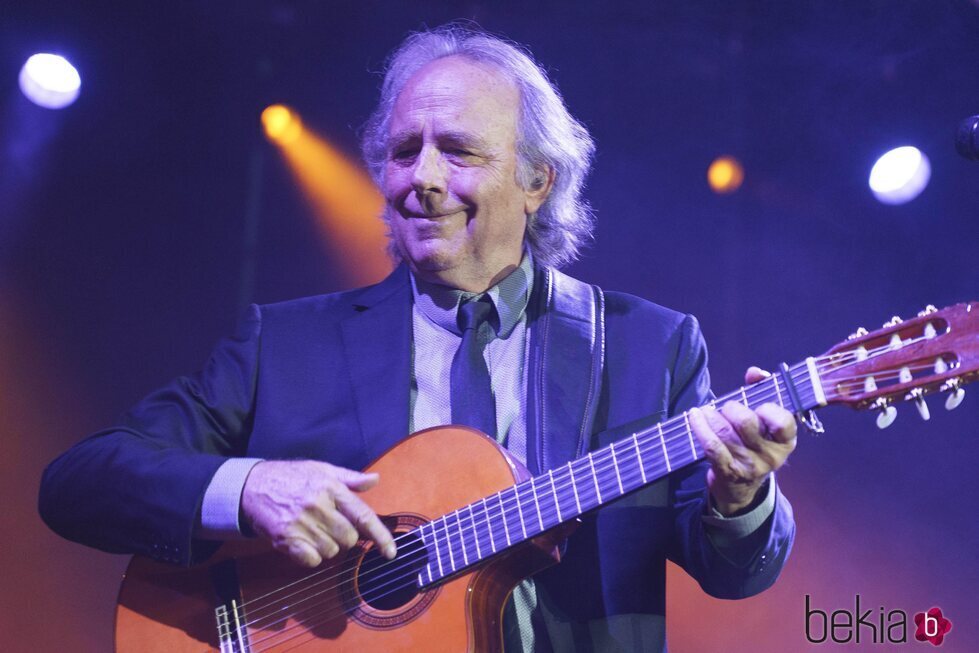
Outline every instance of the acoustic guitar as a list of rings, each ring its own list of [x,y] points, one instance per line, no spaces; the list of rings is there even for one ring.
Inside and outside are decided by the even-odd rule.
[[[226,543],[209,562],[188,570],[136,557],[129,565],[120,592],[116,615],[116,650],[122,652],[177,651],[243,653],[274,651],[502,651],[502,610],[511,590],[524,578],[559,560],[559,544],[573,530],[578,518],[704,457],[685,412],[534,478],[494,440],[470,428],[449,426],[430,429],[409,436],[368,467],[389,481],[362,495],[396,536],[398,556],[389,562],[367,541],[313,570],[301,569],[261,542]],[[878,411],[878,427],[891,424],[898,401],[915,401],[923,418],[928,419],[926,395],[947,391],[946,408],[954,408],[963,400],[963,385],[979,376],[979,303],[970,302],[938,310],[930,306],[907,322],[895,318],[873,333],[861,329],[820,356],[780,367],[772,376],[711,402],[739,401],[752,409],[771,401],[796,412],[807,426],[818,427],[811,410],[833,403]]]

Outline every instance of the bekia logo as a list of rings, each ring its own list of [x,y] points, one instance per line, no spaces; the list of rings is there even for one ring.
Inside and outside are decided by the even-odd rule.
[[[814,607],[811,595],[805,594],[806,640],[814,644],[822,644],[829,640],[838,644],[869,642],[876,644],[895,644],[908,642],[908,613],[900,609],[887,610],[883,607],[862,609],[860,593],[854,596],[854,610],[838,609],[830,613]],[[913,635],[915,640],[940,646],[952,627],[952,622],[943,615],[941,608],[933,607],[926,611],[914,613],[913,620],[915,628]]]

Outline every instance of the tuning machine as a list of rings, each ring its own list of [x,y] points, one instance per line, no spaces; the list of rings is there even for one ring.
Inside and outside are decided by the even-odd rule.
[[[919,414],[922,420],[927,421],[930,419],[930,412],[924,397],[924,391],[920,388],[915,388],[910,391],[908,395],[908,399],[913,399]]]
[[[880,397],[871,404],[871,408],[879,410],[876,420],[877,427],[882,430],[888,428],[895,420],[897,416],[896,408],[888,403],[887,399]]]
[[[948,390],[950,392],[945,401],[945,408],[950,411],[958,407],[964,399],[965,391],[961,386],[961,382],[959,378],[952,378],[940,388],[944,391]]]

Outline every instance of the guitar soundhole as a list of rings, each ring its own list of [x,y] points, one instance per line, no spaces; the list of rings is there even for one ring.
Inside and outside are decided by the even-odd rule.
[[[428,562],[426,550],[420,536],[413,530],[427,521],[421,516],[408,514],[381,517],[387,527],[394,533],[398,548],[398,554],[394,560],[386,560],[371,543],[361,542],[358,548],[350,552],[351,558],[355,561],[353,582],[344,584],[343,599],[350,617],[369,628],[382,629],[400,626],[418,616],[432,603],[439,592],[439,588],[419,590],[417,581],[419,574]]]
[[[389,560],[380,555],[376,547],[367,552],[360,566],[358,574],[358,586],[361,597],[367,604],[379,610],[395,610],[405,605],[418,595],[418,588],[415,579],[427,561],[424,549],[419,539],[410,533],[399,536],[399,552],[395,560]]]

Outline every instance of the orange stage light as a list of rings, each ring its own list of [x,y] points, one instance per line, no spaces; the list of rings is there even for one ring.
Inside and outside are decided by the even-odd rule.
[[[315,213],[325,243],[335,258],[342,263],[350,283],[360,285],[377,282],[391,270],[391,262],[386,253],[386,228],[381,218],[384,202],[383,197],[366,172],[323,139],[306,128],[298,114],[284,105],[272,105],[263,111],[262,122],[269,139],[278,146]]]
[[[729,194],[735,192],[741,185],[744,179],[744,169],[738,160],[730,156],[722,156],[715,159],[708,168],[707,175],[708,184],[715,193],[722,194]]]

